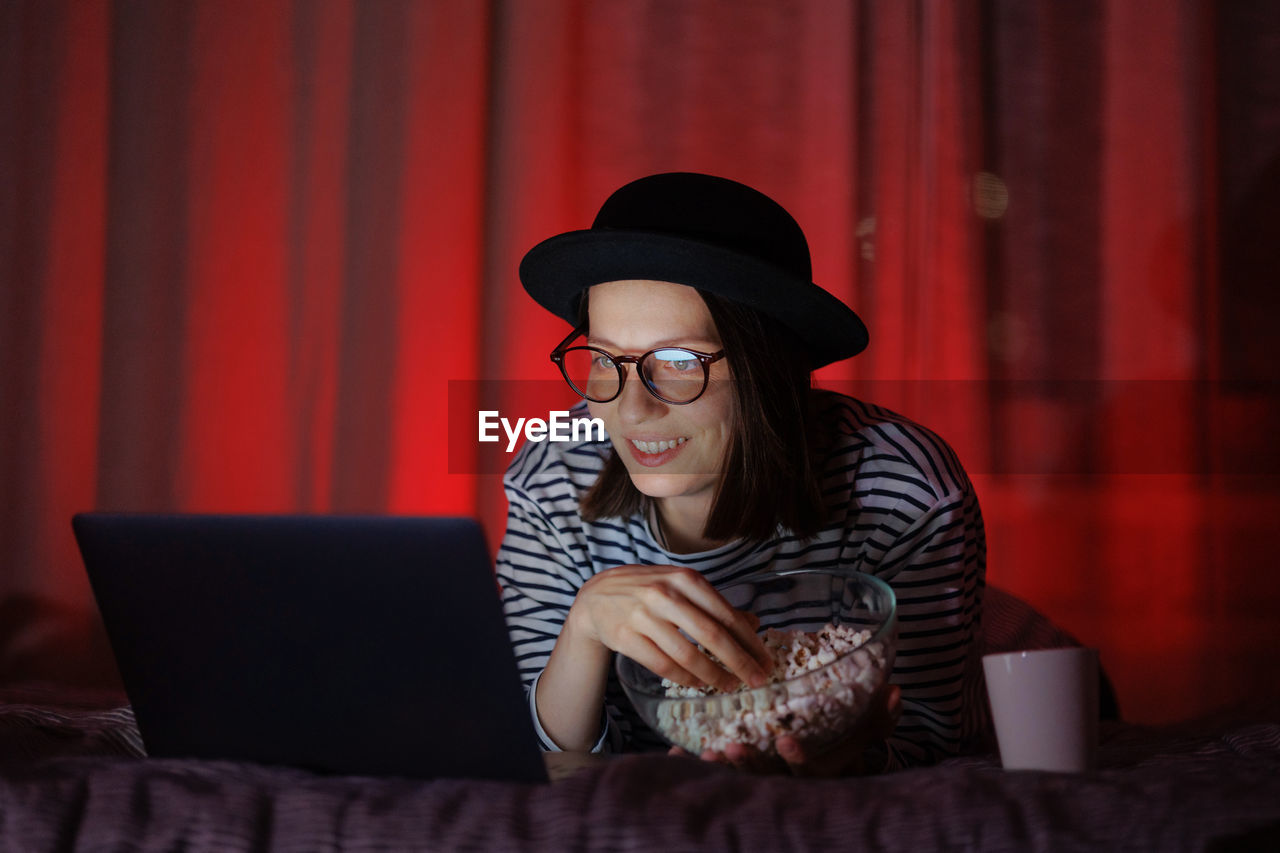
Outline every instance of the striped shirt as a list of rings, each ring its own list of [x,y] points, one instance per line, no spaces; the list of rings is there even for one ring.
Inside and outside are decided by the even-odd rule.
[[[503,480],[509,504],[507,530],[496,561],[506,619],[536,728],[546,750],[557,749],[537,720],[535,688],[578,590],[594,574],[622,564],[672,565],[696,569],[715,587],[767,568],[850,566],[885,580],[897,595],[899,630],[897,652],[891,680],[902,688],[902,718],[888,745],[888,767],[930,763],[955,752],[984,725],[985,708],[980,700],[980,609],[985,575],[985,538],[975,491],[950,447],[932,432],[898,415],[846,396],[817,390],[819,421],[834,439],[822,464],[822,491],[828,502],[827,524],[813,537],[803,541],[783,530],[763,544],[738,540],[702,553],[672,554],[660,546],[644,515],[586,523],[579,514],[579,498],[591,487],[611,450],[609,441],[527,442],[516,455]],[[610,668],[597,750],[661,748],[665,743],[638,717]]]

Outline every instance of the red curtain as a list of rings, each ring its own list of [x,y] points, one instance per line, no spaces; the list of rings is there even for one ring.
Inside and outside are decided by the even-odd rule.
[[[68,526],[71,513],[86,509],[460,513],[482,517],[496,546],[506,503],[479,445],[447,427],[489,407],[517,417],[541,414],[518,380],[555,382],[546,354],[565,329],[524,295],[514,272],[525,249],[553,232],[586,226],[607,193],[631,178],[662,170],[702,170],[743,180],[780,199],[807,229],[817,280],[860,310],[873,334],[866,354],[823,371],[819,381],[910,414],[948,437],[972,473],[988,520],[989,579],[1025,597],[1102,652],[1128,717],[1153,721],[1192,714],[1274,684],[1280,573],[1272,571],[1270,523],[1280,507],[1276,337],[1280,170],[1280,13],[1268,2],[979,2],[456,0],[450,2],[18,0],[0,5],[0,358],[0,676],[108,685],[115,677]]]

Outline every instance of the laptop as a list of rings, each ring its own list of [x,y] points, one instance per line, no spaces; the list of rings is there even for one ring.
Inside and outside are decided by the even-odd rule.
[[[499,594],[480,524],[468,518],[121,514],[89,513],[73,517],[73,528],[144,744],[150,756],[237,760],[294,766],[331,774],[482,778],[525,782],[546,781],[547,775],[501,611]]]

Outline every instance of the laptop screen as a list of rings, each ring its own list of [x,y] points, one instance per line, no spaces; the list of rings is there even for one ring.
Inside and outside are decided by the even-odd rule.
[[[110,514],[76,515],[73,525],[107,631],[149,755],[282,763],[329,773],[540,780],[546,778],[502,615],[485,539],[477,521],[463,518]]]

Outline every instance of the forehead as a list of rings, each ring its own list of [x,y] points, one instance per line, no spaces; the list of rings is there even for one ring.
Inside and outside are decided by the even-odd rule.
[[[671,282],[643,280],[628,280],[603,283],[590,288],[588,298],[591,338],[605,338],[620,345],[628,346],[695,338],[700,340],[719,341],[708,307],[694,288]]]

